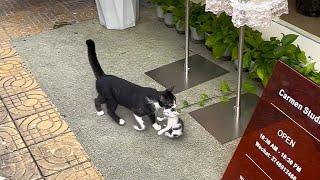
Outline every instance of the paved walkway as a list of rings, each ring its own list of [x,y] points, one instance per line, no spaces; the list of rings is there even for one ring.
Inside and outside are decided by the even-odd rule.
[[[0,1],[0,114],[0,178],[5,177],[11,179],[103,179],[102,175],[98,172],[88,156],[79,142],[55,107],[47,96],[41,89],[28,69],[24,66],[23,61],[12,46],[10,41],[16,38],[30,36],[52,29],[55,22],[76,22],[91,19],[96,17],[95,4],[93,0],[60,0],[56,1],[50,0],[45,1],[35,0],[28,0],[24,1],[14,0]]]

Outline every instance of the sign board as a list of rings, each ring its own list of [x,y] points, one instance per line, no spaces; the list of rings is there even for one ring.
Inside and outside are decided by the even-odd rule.
[[[282,62],[280,60],[276,65],[274,71],[270,80],[262,95],[249,124],[223,176],[222,180],[237,179],[257,179],[261,180],[266,179],[288,179],[295,180],[299,179],[306,180],[320,179],[320,86],[309,80]]]

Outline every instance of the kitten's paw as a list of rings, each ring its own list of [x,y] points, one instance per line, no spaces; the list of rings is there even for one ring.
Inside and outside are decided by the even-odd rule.
[[[142,131],[146,129],[145,128],[144,124],[141,128],[136,125],[133,126],[134,128],[135,129],[138,131]]]
[[[97,115],[100,116],[104,115],[104,111],[97,111]]]
[[[158,131],[162,128],[161,127],[159,124],[155,123],[151,126],[156,130]]]
[[[119,119],[119,125],[124,125],[125,123],[126,122],[122,119]]]
[[[157,117],[156,119],[159,121],[162,121],[166,118],[162,117]]]
[[[158,131],[157,133],[159,136],[163,134],[163,132],[162,131]]]

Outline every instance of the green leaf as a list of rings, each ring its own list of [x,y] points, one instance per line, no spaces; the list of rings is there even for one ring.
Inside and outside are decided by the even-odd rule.
[[[243,57],[243,68],[249,68],[251,65],[252,57],[251,56],[251,52],[246,52]]]
[[[199,101],[198,105],[199,104],[202,108],[205,104],[205,101]]]
[[[231,91],[229,86],[227,82],[225,81],[221,81],[220,86],[220,90],[223,95],[229,94]]]
[[[212,48],[213,48],[212,54],[214,59],[220,59],[226,50],[226,46],[225,46],[221,44],[219,46],[216,42]]]
[[[227,96],[221,96],[220,99],[220,101],[225,102],[231,101],[229,100],[231,99]]]
[[[247,79],[243,84],[243,90],[248,93],[255,94],[257,94],[257,88],[251,80]]]
[[[182,103],[183,108],[187,108],[186,107],[190,106],[189,102],[186,100],[185,99]]]
[[[267,75],[266,70],[260,67],[258,67],[256,72],[258,77],[260,78],[264,86],[266,86],[267,79]]]
[[[205,101],[209,99],[209,96],[207,94],[203,93],[200,95],[200,100],[204,100]]]
[[[232,50],[232,60],[234,60],[238,59],[238,48],[236,45]]]
[[[297,56],[298,59],[301,63],[306,64],[307,63],[307,59],[305,53],[306,52],[301,51],[303,52],[300,52]]]
[[[291,44],[292,43],[297,39],[298,35],[293,34],[290,34],[283,36],[282,40],[281,38],[282,45],[286,46],[287,45]]]
[[[273,55],[276,57],[274,58],[279,58],[285,55],[286,51],[286,48],[282,46],[278,46],[280,47],[275,48],[273,52]]]
[[[314,63],[310,63],[302,69],[304,69],[304,74],[307,75],[311,72],[315,70],[315,63],[317,62],[312,62]]]

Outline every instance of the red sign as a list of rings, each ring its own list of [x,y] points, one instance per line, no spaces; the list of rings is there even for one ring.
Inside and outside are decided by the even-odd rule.
[[[280,60],[276,65],[272,76],[257,106],[250,122],[222,179],[227,180],[232,179],[253,179],[257,180],[270,179],[289,179],[294,180],[298,179],[307,180],[320,179],[320,86],[309,80],[282,62]]]

